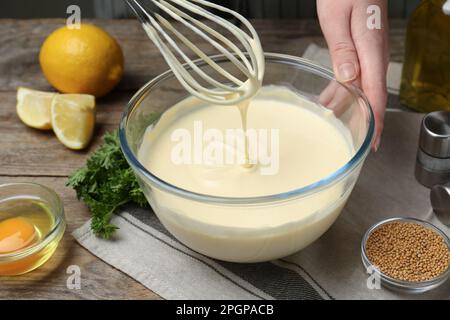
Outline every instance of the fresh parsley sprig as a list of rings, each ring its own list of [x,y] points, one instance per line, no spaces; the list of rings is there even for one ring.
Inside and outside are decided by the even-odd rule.
[[[91,223],[91,228],[98,237],[109,239],[118,227],[110,223],[112,214],[120,207],[127,203],[134,203],[142,207],[147,206],[147,201],[139,185],[133,172],[122,153],[119,142],[118,131],[113,131],[105,134],[103,138],[104,142],[92,155],[87,161],[86,166],[77,170],[70,175],[67,185],[75,189],[78,199],[82,200],[86,203],[90,210],[92,218]]]

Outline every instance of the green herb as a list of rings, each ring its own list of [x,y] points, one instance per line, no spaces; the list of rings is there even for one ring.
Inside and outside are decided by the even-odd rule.
[[[90,209],[92,217],[91,224],[91,228],[96,235],[108,239],[118,227],[110,223],[111,217],[115,210],[127,203],[135,203],[142,207],[147,206],[148,204],[144,195],[140,188],[133,172],[123,155],[119,144],[119,140],[117,131],[104,134],[104,142],[92,155],[87,161],[86,166],[77,170],[70,175],[67,185],[75,189],[78,198],[84,201]]]

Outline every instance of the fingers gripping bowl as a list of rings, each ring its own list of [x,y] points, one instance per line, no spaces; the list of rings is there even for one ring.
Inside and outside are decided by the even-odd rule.
[[[337,83],[331,72],[304,59],[284,55],[267,53],[264,86],[272,85],[285,87],[311,102],[312,108],[322,109],[328,108],[340,126],[346,130],[353,149],[348,161],[333,172],[310,184],[280,193],[259,196],[231,197],[218,196],[214,194],[198,193],[183,188],[160,178],[139,160],[139,152],[147,127],[151,129],[156,127],[161,118],[155,117],[154,113],[161,114],[189,96],[171,72],[166,72],[149,82],[135,94],[124,113],[120,126],[120,143],[125,156],[137,177],[141,187],[154,211],[166,229],[180,241],[197,252],[222,260],[237,262],[251,262],[266,261],[289,255],[309,245],[323,234],[335,221],[345,204],[355,184],[364,161],[370,150],[374,134],[374,121],[372,112],[367,100],[357,88]],[[222,56],[214,56],[214,61],[225,69],[233,67]],[[212,71],[200,60],[195,64],[207,74]],[[307,170],[299,166],[296,170]],[[326,136],[320,139],[332,139]]]

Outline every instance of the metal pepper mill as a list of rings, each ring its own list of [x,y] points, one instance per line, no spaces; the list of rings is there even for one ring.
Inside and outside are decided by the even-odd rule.
[[[427,114],[422,121],[416,165],[415,174],[418,181],[425,186],[431,189],[430,196],[433,209],[437,217],[445,224],[450,226],[450,130],[450,111],[439,111]]]
[[[435,214],[440,221],[446,225],[450,227],[450,183],[445,185],[437,185],[432,188],[430,194],[431,203]]]

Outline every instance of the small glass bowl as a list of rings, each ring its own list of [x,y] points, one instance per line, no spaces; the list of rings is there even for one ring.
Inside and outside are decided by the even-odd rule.
[[[414,218],[397,217],[383,220],[371,227],[365,234],[362,240],[361,247],[361,256],[364,267],[368,270],[371,268],[375,274],[379,276],[382,285],[390,289],[397,291],[411,293],[422,293],[436,288],[444,283],[450,276],[450,267],[444,272],[438,276],[430,280],[418,282],[414,282],[395,279],[381,272],[368,258],[366,248],[367,241],[372,233],[383,225],[396,222],[402,222],[419,224],[434,231],[438,234],[442,236],[450,251],[450,240],[448,236],[437,227],[430,223],[429,222]]]
[[[52,190],[42,185],[34,183],[12,183],[0,185],[0,211],[8,212],[7,207],[10,201],[30,200],[46,206],[45,211],[49,214],[51,219],[53,220],[51,226],[46,234],[41,234],[40,239],[34,244],[10,253],[0,254],[0,276],[20,275],[31,271],[37,268],[46,262],[54,253],[64,233],[66,226],[63,204],[58,195]],[[11,218],[15,217],[13,213],[6,218]],[[17,203],[16,208],[21,206]]]

